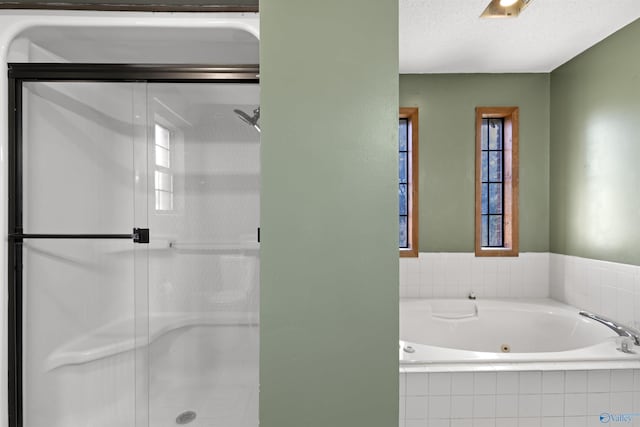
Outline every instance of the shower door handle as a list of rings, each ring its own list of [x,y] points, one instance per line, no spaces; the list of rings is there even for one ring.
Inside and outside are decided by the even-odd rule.
[[[134,228],[132,234],[37,234],[17,232],[8,234],[9,239],[15,242],[20,242],[24,239],[132,239],[136,243],[140,243],[149,244],[149,228]]]
[[[134,243],[139,243],[148,244],[149,242],[149,229],[147,228],[134,228],[133,231],[133,235],[132,235]]]

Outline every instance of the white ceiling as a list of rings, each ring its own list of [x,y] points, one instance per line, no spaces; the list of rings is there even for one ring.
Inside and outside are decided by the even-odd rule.
[[[400,52],[399,65],[401,73],[495,73],[518,72],[549,72],[556,68],[621,28],[640,17],[640,0],[533,0],[518,18],[480,19],[480,15],[489,4],[489,0],[400,0]]]

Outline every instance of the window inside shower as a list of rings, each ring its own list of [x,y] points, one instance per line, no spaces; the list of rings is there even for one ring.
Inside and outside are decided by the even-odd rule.
[[[257,68],[200,69],[197,80],[182,67],[145,66],[144,76],[133,66],[82,64],[11,64],[10,72],[11,125],[9,186],[10,382],[10,427],[159,426],[184,424],[233,427],[258,427],[258,391],[259,281],[260,157],[259,132],[238,118],[234,110],[252,111],[260,106]]]

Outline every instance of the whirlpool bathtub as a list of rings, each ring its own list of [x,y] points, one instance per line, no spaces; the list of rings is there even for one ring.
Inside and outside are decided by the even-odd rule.
[[[630,344],[628,353],[621,351],[621,338],[611,329],[596,321],[580,315],[578,309],[550,300],[539,300],[528,302],[512,300],[481,300],[407,299],[400,302],[400,346],[399,351],[401,368],[446,366],[450,365],[465,366],[470,369],[494,369],[499,366],[508,369],[522,369],[527,364],[536,369],[581,369],[587,362],[592,368],[594,361],[612,368],[621,367],[640,368],[640,347]]]

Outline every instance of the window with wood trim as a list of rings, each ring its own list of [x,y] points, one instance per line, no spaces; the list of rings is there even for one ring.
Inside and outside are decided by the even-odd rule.
[[[519,111],[518,107],[476,107],[476,162],[475,221],[475,256],[518,256],[518,169]]]
[[[418,146],[418,108],[400,108],[399,121],[399,244],[400,257],[418,257],[418,252]]]

